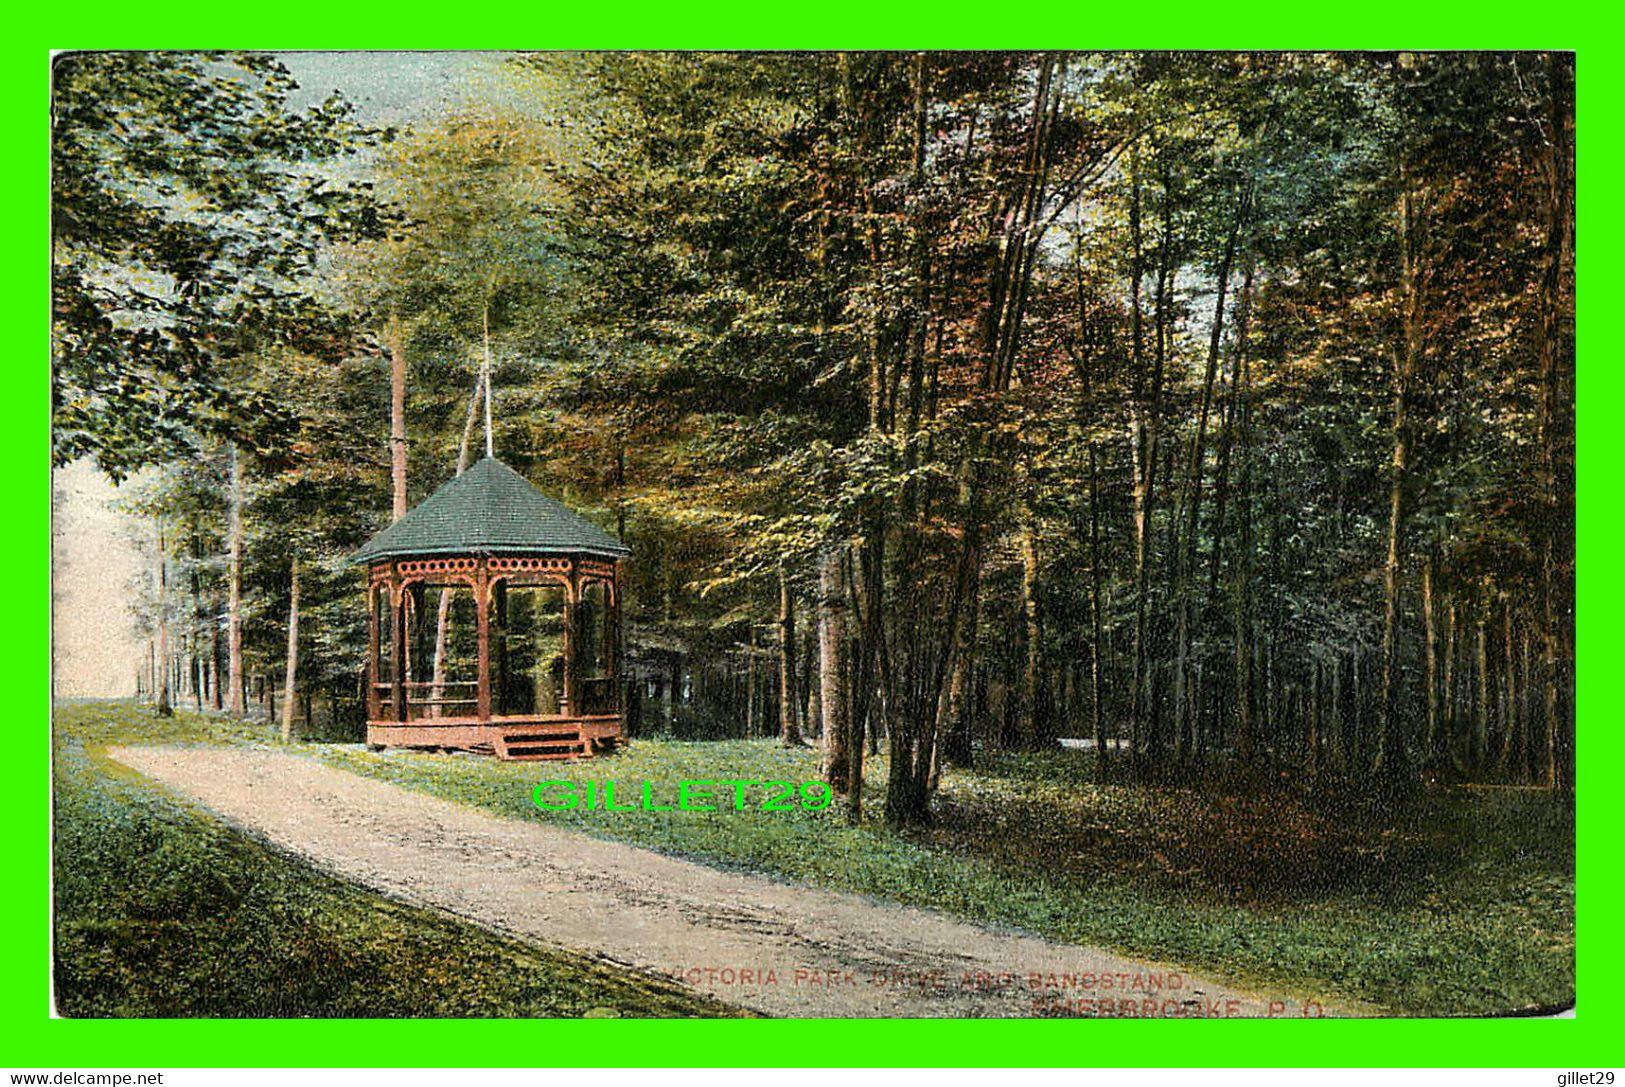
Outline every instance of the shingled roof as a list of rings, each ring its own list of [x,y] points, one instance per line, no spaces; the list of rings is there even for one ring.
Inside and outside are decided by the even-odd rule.
[[[580,553],[619,558],[629,555],[631,550],[569,508],[547,496],[509,467],[489,455],[436,490],[431,496],[367,542],[352,557],[353,562],[370,562],[409,555],[504,553]]]

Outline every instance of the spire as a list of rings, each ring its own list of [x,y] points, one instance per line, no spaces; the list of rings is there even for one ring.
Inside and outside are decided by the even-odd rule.
[[[489,302],[483,309],[484,331],[484,354],[482,366],[482,379],[484,387],[484,423],[485,453],[487,457],[493,457],[492,418],[491,403],[492,397],[490,373],[491,363],[489,328]]]

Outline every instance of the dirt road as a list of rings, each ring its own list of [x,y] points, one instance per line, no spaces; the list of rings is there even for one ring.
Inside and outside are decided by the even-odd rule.
[[[325,871],[411,903],[442,909],[494,930],[588,954],[601,960],[673,977],[727,1002],[779,1016],[1003,1016],[1128,1014],[1191,1017],[1316,1015],[1322,1008],[1266,993],[1241,993],[1172,967],[965,923],[939,914],[712,868],[545,825],[504,818],[265,748],[115,748],[112,757]]]

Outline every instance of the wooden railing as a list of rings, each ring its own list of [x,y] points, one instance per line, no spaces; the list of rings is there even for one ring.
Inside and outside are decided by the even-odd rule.
[[[476,716],[478,711],[478,683],[474,681],[444,681],[438,684],[431,681],[412,681],[404,684],[406,701],[406,721],[421,720],[426,718],[453,717],[463,718]],[[536,716],[589,716],[608,715],[617,712],[617,694],[614,680],[608,676],[579,680],[577,708],[561,703],[559,714],[541,714]],[[394,684],[377,682],[374,686],[380,719],[393,720]]]

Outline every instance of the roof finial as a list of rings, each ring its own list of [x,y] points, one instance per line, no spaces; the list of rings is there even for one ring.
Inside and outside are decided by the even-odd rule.
[[[489,301],[483,308],[484,336],[484,355],[482,367],[482,379],[484,386],[484,432],[486,457],[493,457],[492,416],[491,406],[492,396],[490,375],[491,363],[489,325]]]

